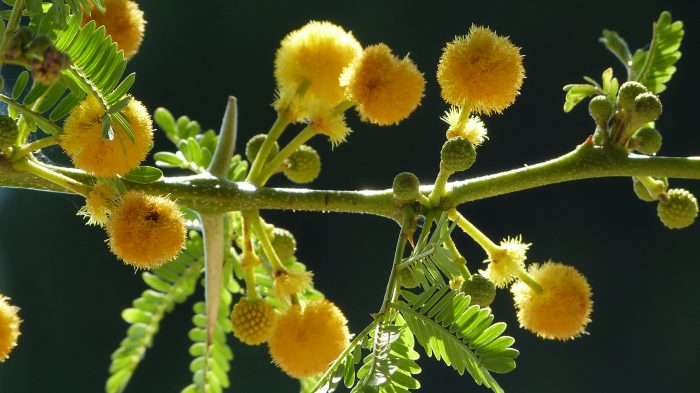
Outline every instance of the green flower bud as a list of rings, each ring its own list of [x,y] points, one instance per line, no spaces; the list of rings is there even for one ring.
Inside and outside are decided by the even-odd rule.
[[[291,154],[286,163],[286,167],[284,170],[284,175],[293,182],[298,183],[309,183],[317,178],[321,169],[321,160],[319,154],[311,147],[307,145],[301,145],[295,152]]]
[[[636,150],[644,154],[652,155],[658,152],[662,145],[662,136],[660,132],[654,128],[650,127],[644,127],[636,131],[629,144]]]
[[[592,117],[598,126],[602,127],[607,123],[613,112],[613,105],[607,97],[602,95],[591,98],[589,105],[589,112]]]
[[[443,146],[441,152],[441,167],[450,173],[454,173],[460,171],[464,171],[472,166],[476,159],[476,151],[472,143],[462,137],[454,137],[446,141]]]
[[[296,241],[292,233],[286,229],[278,228],[274,228],[272,235],[273,237],[271,242],[274,249],[281,261],[286,261],[294,255],[296,251]]]
[[[617,99],[618,105],[625,109],[632,109],[634,102],[635,98],[639,95],[648,92],[648,89],[642,84],[638,82],[630,81],[622,84],[619,91]]]
[[[252,163],[255,159],[262,145],[267,138],[267,134],[259,134],[254,136],[247,142],[245,152],[248,161]],[[279,145],[275,142],[266,160],[267,161],[271,160],[279,151]]]
[[[659,117],[662,112],[662,104],[658,97],[652,93],[644,93],[637,96],[634,101],[633,110],[633,118],[635,122],[642,124],[654,121]]]
[[[665,200],[660,200],[657,209],[658,216],[663,224],[670,229],[679,229],[687,227],[693,223],[698,213],[698,206],[696,198],[688,191],[683,189],[671,189],[666,193],[667,197]]]
[[[413,288],[417,287],[420,283],[419,281],[407,267],[403,269],[399,270],[399,281],[402,287],[407,288]]]
[[[409,172],[403,172],[396,175],[393,181],[393,191],[396,198],[402,201],[413,201],[417,200],[420,194],[419,188],[420,184],[418,177],[414,174]]]
[[[461,291],[465,294],[471,296],[471,303],[484,307],[488,306],[495,300],[496,292],[496,287],[492,282],[485,277],[479,274],[474,274],[469,279],[465,280],[461,287]]]
[[[638,198],[643,201],[649,202],[653,202],[658,199],[651,195],[644,184],[638,180],[633,176],[633,189]],[[668,186],[668,179],[664,177],[665,178],[655,179],[655,180],[663,185],[664,193]]]
[[[4,115],[0,115],[0,149],[11,147],[15,146],[18,134],[18,130],[17,126],[15,122],[11,117]]]

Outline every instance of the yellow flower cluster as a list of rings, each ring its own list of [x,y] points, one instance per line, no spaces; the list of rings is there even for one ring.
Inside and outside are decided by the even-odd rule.
[[[65,121],[63,131],[59,136],[59,143],[63,149],[71,158],[75,166],[99,177],[112,177],[116,175],[123,175],[140,164],[145,158],[153,142],[153,129],[151,117],[143,104],[139,100],[131,99],[128,105],[122,112],[130,124],[133,134],[133,144],[128,137],[125,130],[115,120],[111,124],[115,136],[110,140],[103,138],[102,130],[105,111],[101,102],[95,97],[90,95],[72,110]]]
[[[540,292],[521,281],[516,282],[511,289],[518,312],[517,316],[521,326],[533,332],[543,338],[565,340],[575,338],[584,332],[585,327],[590,320],[590,314],[592,310],[591,289],[585,277],[573,267],[549,261],[541,265],[535,264],[529,266],[528,273],[541,287],[542,291]]]
[[[285,299],[289,296],[297,294],[304,290],[312,285],[313,274],[309,271],[279,271],[274,273],[273,291],[276,297],[281,299]]]
[[[112,252],[126,263],[140,269],[149,269],[157,267],[173,259],[178,253],[184,244],[186,230],[183,217],[176,203],[164,197],[147,195],[141,192],[129,191],[123,197],[117,207],[113,209],[112,214],[106,225],[107,232],[109,236],[109,245]]]
[[[291,307],[279,317],[274,333],[268,342],[270,354],[274,362],[286,373],[295,378],[302,378],[312,376],[323,372],[326,368],[349,344],[349,334],[346,318],[338,307],[328,300],[319,300],[310,303],[303,307],[296,305]]]
[[[18,308],[10,304],[8,298],[0,294],[0,364],[8,358],[10,353],[17,344],[17,341],[20,333],[19,330],[20,320],[18,316]]]
[[[248,345],[258,345],[268,340],[273,333],[277,318],[277,316],[272,306],[264,300],[258,299],[253,300],[242,298],[234,306],[231,315],[232,330],[235,336]]]
[[[116,190],[110,183],[98,182],[89,193],[86,199],[86,204],[79,210],[78,214],[88,218],[87,225],[95,225],[104,226],[107,222],[112,209],[116,206]]]
[[[527,251],[531,245],[522,242],[519,236],[514,238],[507,238],[502,241],[499,248],[494,252],[489,255],[489,265],[485,271],[481,271],[482,275],[486,277],[498,287],[502,288],[508,285],[515,279],[519,272],[524,269]]]
[[[90,20],[94,20],[97,26],[104,26],[107,34],[111,36],[113,41],[117,43],[119,49],[123,50],[126,58],[128,59],[134,56],[137,52],[142,42],[146,23],[143,12],[139,8],[136,2],[129,0],[104,0],[106,9],[103,15],[93,6],[91,10],[91,15],[84,14],[83,20],[83,24],[87,24]]]

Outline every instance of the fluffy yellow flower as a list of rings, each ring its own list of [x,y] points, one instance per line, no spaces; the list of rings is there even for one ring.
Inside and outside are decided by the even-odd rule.
[[[338,307],[328,300],[319,300],[306,305],[303,309],[297,305],[288,309],[286,313],[279,317],[273,336],[268,341],[269,348],[272,359],[284,372],[295,378],[303,378],[318,374],[324,371],[328,366],[349,344],[349,332],[347,326],[347,320]]]
[[[126,263],[140,269],[149,269],[157,267],[168,261],[172,260],[179,252],[185,240],[185,234],[186,230],[183,217],[176,203],[164,197],[147,195],[141,192],[129,191],[123,197],[121,201],[113,211],[106,227],[109,238],[109,244],[111,251]]]
[[[488,259],[489,265],[485,271],[481,271],[482,275],[486,277],[498,287],[502,288],[506,286],[515,279],[518,273],[524,269],[526,257],[526,253],[531,244],[524,244],[519,236],[514,238],[507,238],[502,241],[498,250],[490,254]]]
[[[468,35],[457,37],[445,47],[438,65],[437,78],[442,90],[442,96],[448,103],[458,106],[469,105],[474,112],[485,114],[500,113],[514,102],[515,98],[519,91],[524,77],[524,70],[519,48],[515,46],[505,37],[499,36],[486,27],[472,26]]]
[[[466,119],[462,119],[460,108],[452,106],[441,119],[449,125],[449,127],[446,133],[446,138],[449,139],[456,137],[462,137],[468,140],[475,146],[477,146],[484,142],[485,139],[488,139],[487,134],[487,130],[482,120],[477,116],[470,116]]]
[[[91,15],[84,14],[83,20],[83,24],[87,24],[90,20],[94,20],[97,26],[104,26],[107,34],[111,36],[113,41],[117,43],[119,49],[123,50],[127,60],[137,53],[142,42],[146,23],[143,12],[139,8],[136,2],[129,0],[104,0],[106,9],[104,14],[100,13],[94,6],[91,10]]]
[[[591,289],[585,277],[573,267],[550,261],[542,265],[535,264],[530,266],[529,273],[534,280],[542,286],[542,292],[538,292],[521,281],[516,282],[511,289],[518,312],[517,316],[521,326],[546,339],[552,339],[567,340],[579,336],[590,321],[590,314],[592,310]]]
[[[309,271],[279,271],[274,273],[273,292],[277,298],[284,299],[289,296],[299,293],[312,285],[312,280],[313,274]]]
[[[248,345],[258,345],[268,340],[273,333],[275,324],[277,319],[277,315],[271,305],[265,301],[260,299],[253,300],[242,298],[234,306],[231,315],[232,330],[235,336]]]
[[[320,22],[312,21],[301,28],[290,33],[282,41],[276,54],[274,74],[280,91],[296,91],[299,85],[306,80],[311,82],[306,95],[318,98],[326,101],[333,106],[345,99],[343,91],[339,85],[339,77],[343,69],[362,53],[362,48],[360,44],[351,33],[336,25],[326,21]]]
[[[351,129],[347,126],[344,114],[336,112],[326,101],[317,100],[308,101],[306,106],[307,120],[311,128],[318,133],[327,136],[334,147],[346,140],[347,136],[351,133]]]
[[[59,142],[64,151],[68,154],[76,167],[101,177],[112,177],[116,175],[123,175],[140,164],[145,158],[153,141],[153,130],[151,118],[146,108],[140,101],[132,99],[122,113],[130,123],[134,138],[133,144],[123,129],[115,120],[111,124],[115,134],[112,140],[102,138],[102,120],[105,112],[103,107],[96,97],[91,95],[73,109],[65,120],[63,132],[59,136]]]
[[[78,214],[88,218],[88,225],[95,225],[104,226],[108,220],[115,203],[116,191],[112,184],[101,182],[95,184],[92,191],[90,191],[86,199],[86,204],[79,210]]]
[[[361,56],[345,69],[341,75],[340,83],[345,89],[346,98],[356,103],[356,108],[362,120],[381,125],[388,125],[395,124],[409,116],[419,105],[424,92],[425,82],[423,75],[408,57],[400,59],[395,56],[387,45],[382,43],[365,48]]]
[[[21,321],[18,316],[18,308],[9,304],[9,299],[1,294],[0,295],[0,364],[8,358],[10,353],[17,344],[18,336],[20,335],[19,326]]]

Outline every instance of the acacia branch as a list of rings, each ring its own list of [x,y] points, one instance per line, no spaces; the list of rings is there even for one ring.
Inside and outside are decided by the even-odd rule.
[[[394,198],[391,189],[358,191],[318,190],[282,188],[256,188],[246,183],[233,183],[198,175],[189,177],[167,177],[150,184],[142,184],[126,181],[127,188],[144,191],[150,194],[168,195],[182,205],[204,213],[218,213],[227,211],[264,209],[364,213],[374,214],[398,219],[401,215],[400,207]],[[589,178],[643,176],[700,179],[700,157],[657,157],[630,155],[621,150],[594,146],[589,140],[570,153],[548,161],[496,174],[448,183],[448,205],[457,205],[467,202],[552,184]],[[59,192],[66,192],[61,187],[39,178],[30,173],[15,171],[7,160],[0,156],[0,187],[10,187]],[[52,167],[65,175],[86,183],[94,181],[91,176],[76,169]],[[432,190],[432,185],[421,186],[421,191],[427,194]]]

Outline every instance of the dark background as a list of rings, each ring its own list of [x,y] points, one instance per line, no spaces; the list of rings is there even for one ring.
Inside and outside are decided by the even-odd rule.
[[[354,134],[334,151],[320,138],[311,142],[322,154],[324,169],[314,187],[344,189],[386,188],[399,171],[413,171],[427,184],[435,178],[445,126],[438,118],[445,109],[434,75],[443,44],[457,35],[465,34],[472,23],[490,26],[522,48],[527,75],[520,97],[503,115],[486,118],[490,139],[479,150],[479,160],[466,176],[483,175],[545,160],[569,151],[590,133],[593,125],[583,106],[564,114],[562,85],[580,81],[583,74],[598,79],[605,68],[614,64],[618,77],[624,71],[597,41],[603,27],[618,30],[634,48],[647,44],[658,13],[666,8],[687,25],[678,72],[663,95],[664,113],[657,125],[666,138],[661,154],[681,156],[700,155],[697,115],[700,19],[691,1],[579,1],[546,3],[361,1],[333,2],[243,2],[141,1],[148,22],[145,42],[129,67],[139,75],[132,93],[152,110],[164,105],[177,116],[185,114],[217,130],[227,95],[237,95],[240,107],[239,147],[249,137],[267,129],[274,119],[272,63],[280,38],[310,20],[330,20],[352,30],[363,45],[384,41],[399,55],[409,53],[428,79],[422,107],[397,127],[382,128],[359,123],[353,113],[349,117]],[[552,259],[573,265],[587,276],[594,291],[594,309],[588,335],[567,343],[544,341],[517,327],[510,294],[501,290],[494,306],[497,320],[506,321],[521,353],[516,370],[497,378],[508,392],[697,392],[697,369],[700,364],[700,311],[696,280],[700,273],[700,225],[677,231],[666,230],[657,219],[654,205],[637,200],[627,177],[555,185],[468,204],[460,210],[493,239],[522,233],[525,241],[532,242],[529,261]],[[87,226],[75,213],[83,202],[77,197],[20,190],[0,190],[0,290],[22,308],[22,337],[10,360],[0,366],[0,393],[103,391],[110,356],[128,328],[119,315],[144,288],[140,275],[116,260],[107,250],[103,230]],[[298,257],[316,272],[317,287],[344,310],[355,333],[364,327],[381,302],[398,228],[395,223],[374,216],[288,212],[265,212],[266,219],[295,232],[299,245]],[[177,392],[191,381],[188,332],[194,298],[165,318],[155,342],[126,392]],[[246,347],[233,339],[232,392],[294,392],[298,385],[271,364],[264,347]],[[426,392],[486,392],[470,379],[422,354],[420,380]],[[482,251],[463,235],[454,237],[473,268],[484,258]],[[700,192],[698,183],[673,180],[672,185]],[[161,135],[155,150],[172,149]],[[272,185],[288,185],[282,178],[273,180]]]

